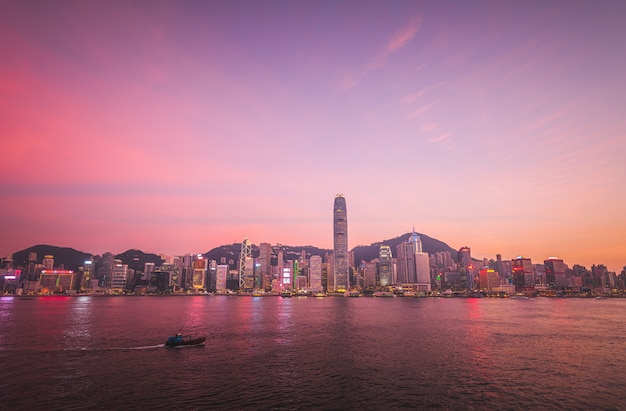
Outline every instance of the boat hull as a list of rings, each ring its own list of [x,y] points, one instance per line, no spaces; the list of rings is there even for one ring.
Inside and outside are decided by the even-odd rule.
[[[165,344],[165,347],[172,348],[182,347],[203,346],[206,341],[205,337],[192,338],[186,339],[178,339],[175,337],[169,337]]]

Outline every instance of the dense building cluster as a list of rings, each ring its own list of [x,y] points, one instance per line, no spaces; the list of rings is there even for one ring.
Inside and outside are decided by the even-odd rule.
[[[328,293],[367,295],[482,295],[503,296],[517,294],[554,296],[567,294],[590,295],[621,295],[625,289],[626,266],[619,275],[610,271],[603,265],[593,265],[590,270],[580,265],[568,266],[560,259],[551,256],[540,264],[533,264],[530,258],[520,256],[506,261],[498,254],[495,259],[478,261],[472,257],[470,247],[461,247],[455,257],[448,251],[429,254],[423,250],[421,239],[415,231],[393,249],[390,245],[380,244],[378,257],[370,261],[355,261],[355,253],[348,248],[347,208],[345,198],[339,194],[335,199],[333,211],[333,228],[334,250],[323,255],[310,255],[303,249],[297,259],[285,259],[282,245],[260,244],[254,257],[252,243],[247,238],[242,241],[238,259],[232,258],[209,259],[200,254],[172,257],[162,256],[159,264],[148,262],[141,268],[133,269],[108,252],[88,260],[75,272],[55,266],[53,255],[45,255],[40,261],[36,253],[30,253],[26,266],[14,266],[11,256],[4,259],[0,272],[0,283],[3,294],[116,294],[215,293],[274,294],[297,293],[317,295]]]

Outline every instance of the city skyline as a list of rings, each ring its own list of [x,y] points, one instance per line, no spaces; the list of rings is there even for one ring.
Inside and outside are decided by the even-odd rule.
[[[4,157],[0,165],[0,190],[4,198],[0,221],[0,256],[38,244],[53,244],[93,252],[120,252],[133,248],[172,255],[201,252],[248,237],[254,241],[334,248],[328,200],[342,192],[350,203],[350,249],[410,232],[412,227],[457,249],[468,244],[476,258],[528,256],[537,262],[556,255],[569,264],[603,264],[618,273],[626,263],[626,220],[623,216],[626,140],[626,107],[624,2],[552,2],[533,4],[419,2],[268,3],[137,2],[0,2],[0,143]]]

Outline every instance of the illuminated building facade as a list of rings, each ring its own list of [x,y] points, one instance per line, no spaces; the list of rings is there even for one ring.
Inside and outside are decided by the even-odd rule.
[[[42,262],[42,268],[43,270],[47,270],[49,271],[54,269],[54,256],[50,255],[45,255]]]
[[[156,287],[156,290],[160,292],[175,292],[180,289],[180,272],[181,268],[179,264],[173,263],[175,264],[164,264],[152,271],[151,275],[153,283],[152,286]],[[176,263],[176,260],[172,261]]]
[[[105,252],[97,263],[96,272],[96,276],[99,281],[99,286],[102,287],[107,288],[110,286],[111,276],[115,259],[113,254],[109,252]]]
[[[568,286],[568,282],[566,276],[566,267],[563,260],[559,259],[555,257],[550,257],[549,259],[544,261],[545,274],[546,278],[546,284],[552,288],[556,288],[560,289]]]
[[[225,293],[227,288],[226,285],[227,276],[229,269],[228,265],[219,264],[216,268],[216,292],[221,293]]]
[[[482,268],[479,273],[479,278],[480,290],[483,291],[492,292],[495,288],[500,286],[500,282],[499,279],[498,274],[495,270],[488,268]]]
[[[13,268],[4,268],[0,270],[0,291],[2,294],[7,293],[15,294],[19,287],[20,279],[22,274],[22,270]]]
[[[80,288],[81,291],[85,291],[92,290],[92,281],[94,274],[95,265],[92,260],[88,260],[84,262],[82,269],[82,274]]]
[[[312,292],[319,292],[323,291],[322,284],[322,257],[315,255],[311,257],[309,263],[309,286]]]
[[[259,283],[258,288],[269,288],[269,284],[271,284],[272,275],[271,274],[271,266],[272,248],[269,243],[261,243],[259,246],[258,269],[257,277]]]
[[[419,291],[431,291],[430,265],[430,261],[428,253],[423,252],[421,239],[414,230],[409,241],[414,244],[415,254],[417,289]]]
[[[397,255],[397,273],[396,284],[405,288],[409,288],[418,291],[431,291],[430,270],[430,262],[428,254],[423,252],[421,240],[417,233],[414,230],[408,241],[398,244],[396,249]]]
[[[458,258],[458,263],[464,266],[465,267],[472,265],[471,251],[469,247],[466,246],[459,248],[457,260]]]
[[[468,290],[474,290],[474,268],[472,262],[471,251],[469,247],[465,246],[459,249],[457,258],[458,260],[460,270],[465,273],[465,280],[466,286]]]
[[[152,274],[155,269],[155,263],[151,262],[148,262],[144,263],[144,272],[142,276],[142,279],[148,281],[149,284],[149,282],[152,276]]]
[[[415,251],[412,243],[407,241],[408,242],[403,242],[397,245],[396,249],[397,261],[397,272],[396,285],[400,286],[412,284],[416,284],[417,282],[415,267]]]
[[[393,259],[391,247],[386,245],[381,245],[379,251],[379,257],[377,265],[376,286],[379,287],[387,287],[393,285]]]
[[[375,260],[371,262],[361,262],[361,268],[360,283],[364,289],[372,289],[377,287],[378,262]]]
[[[207,291],[212,292],[216,291],[217,273],[217,261],[215,260],[210,260],[208,264],[208,270],[206,283],[206,287]]]
[[[208,260],[204,258],[201,254],[198,254],[193,262],[193,268],[191,285],[194,290],[203,290],[205,287],[206,278],[208,267]]]
[[[114,264],[112,268],[111,280],[110,284],[110,288],[115,291],[122,291],[126,289],[127,278],[128,272],[128,266],[124,264],[123,265],[121,260],[114,260]]]
[[[280,273],[279,284],[279,290],[277,291],[283,291],[290,290],[294,287],[292,282],[293,278],[292,274],[293,270],[291,266],[283,266]]]
[[[338,194],[334,200],[333,217],[334,261],[333,268],[334,272],[333,279],[333,291],[348,291],[350,286],[349,281],[348,244],[347,217],[346,201],[342,194]]]
[[[239,286],[241,290],[250,291],[254,288],[254,264],[253,260],[251,256],[251,243],[248,238],[244,238],[241,247],[239,262]]]
[[[530,258],[526,258],[522,256],[519,256],[511,261],[511,268],[513,275],[513,283],[515,287],[516,292],[521,292],[527,290],[533,290],[535,286],[534,273],[531,260]]]
[[[74,281],[75,275],[73,271],[69,270],[42,270],[40,278],[40,291],[45,294],[50,293],[65,293],[74,289]]]

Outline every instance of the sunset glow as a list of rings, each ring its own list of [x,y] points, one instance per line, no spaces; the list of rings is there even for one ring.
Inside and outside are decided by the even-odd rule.
[[[616,272],[626,265],[626,161],[626,25],[626,1],[483,2],[411,1],[376,2],[130,1],[0,1],[0,192],[2,196],[0,257],[39,243],[62,246],[96,254],[137,248],[148,252],[173,254],[196,253],[242,240],[333,248],[333,198],[342,192],[347,202],[350,248],[391,238],[415,230],[459,248],[468,245],[476,258],[528,256],[538,263],[554,255],[571,265],[604,264]]]

